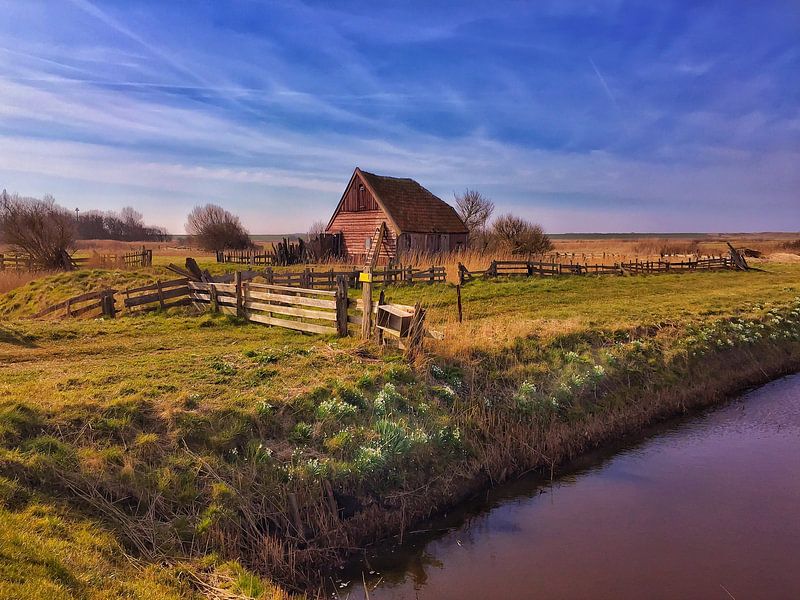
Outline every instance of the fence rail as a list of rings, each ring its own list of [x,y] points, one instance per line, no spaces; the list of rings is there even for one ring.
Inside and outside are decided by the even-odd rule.
[[[98,311],[103,315],[114,317],[116,312],[116,301],[114,297],[116,290],[109,289],[86,293],[73,297],[53,305],[49,306],[35,314],[32,318],[39,318],[44,316],[62,311],[65,317],[75,317]]]
[[[90,263],[98,264],[102,267],[130,268],[147,267],[152,266],[152,250],[144,248],[140,251],[135,251],[123,254],[96,254],[91,258],[66,256],[64,260],[69,262],[71,268],[76,269],[87,267]],[[45,266],[28,254],[18,253],[0,253],[0,271],[10,270],[15,271],[35,271],[46,270]]]
[[[40,271],[48,268],[28,254],[16,253],[0,253],[0,271],[10,270],[11,271]],[[76,269],[86,265],[90,259],[84,257],[80,258],[73,257],[69,257],[72,268]]]
[[[152,266],[152,251],[143,247],[140,251],[134,251],[123,254],[108,254],[98,255],[98,259],[101,266],[106,267],[135,268]]]
[[[566,263],[516,260],[493,260],[485,270],[469,270],[459,262],[459,282],[462,283],[479,275],[484,277],[533,276],[586,275],[610,275],[676,273],[700,270],[731,270],[740,268],[734,257],[719,256],[677,262],[665,261],[638,261],[616,263],[612,265],[579,263]]]

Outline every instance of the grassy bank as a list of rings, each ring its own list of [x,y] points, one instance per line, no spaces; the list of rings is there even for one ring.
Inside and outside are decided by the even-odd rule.
[[[4,510],[35,538],[41,530],[35,518],[36,506],[45,506],[67,523],[99,528],[113,546],[98,550],[97,566],[63,563],[73,580],[45,570],[40,577],[76,596],[82,576],[103,585],[94,572],[118,572],[120,582],[145,569],[153,581],[175,596],[207,595],[218,588],[254,596],[275,593],[265,581],[273,579],[296,591],[313,579],[320,565],[337,563],[346,550],[399,530],[491,482],[537,466],[547,466],[663,416],[716,400],[740,388],[800,367],[800,268],[786,265],[761,273],[704,273],[628,278],[565,278],[470,283],[463,288],[465,323],[456,323],[454,288],[442,285],[391,289],[389,299],[407,303],[420,299],[428,305],[431,324],[447,333],[444,341],[430,343],[428,356],[409,366],[398,352],[353,340],[317,337],[215,317],[178,312],[105,320],[42,322],[8,318],[0,327],[0,475],[5,478]],[[19,595],[34,597],[38,579],[25,577],[26,554],[3,549]],[[16,549],[22,541],[5,537],[2,548]],[[65,549],[51,546],[57,561]],[[41,545],[56,536],[44,531]],[[137,560],[124,559],[122,548]]]

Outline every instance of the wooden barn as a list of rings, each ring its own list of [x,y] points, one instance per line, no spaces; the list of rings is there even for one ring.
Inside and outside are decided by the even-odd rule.
[[[466,247],[468,231],[454,208],[411,179],[375,175],[356,168],[326,228],[326,234],[341,234],[343,239],[342,254],[355,261],[359,261],[372,254],[370,250],[378,228],[385,222],[386,228],[379,257],[385,260],[392,260],[407,253],[435,253],[455,251]]]

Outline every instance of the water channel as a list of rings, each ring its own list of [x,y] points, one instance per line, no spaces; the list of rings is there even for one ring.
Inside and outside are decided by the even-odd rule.
[[[360,565],[344,573],[335,593],[341,598],[380,600],[526,598],[705,599],[800,598],[800,377],[799,373],[767,384],[715,409],[661,425],[620,446],[589,455],[549,481],[535,475],[493,489],[484,496],[419,527],[400,544],[386,544],[371,550]]]

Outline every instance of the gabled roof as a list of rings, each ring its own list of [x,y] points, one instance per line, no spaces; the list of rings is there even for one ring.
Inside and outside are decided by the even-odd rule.
[[[407,178],[398,178],[378,175],[366,172],[356,168],[348,186],[349,187],[356,175],[360,175],[379,205],[387,215],[396,233],[449,233],[464,234],[468,232],[454,208],[433,194],[414,180]]]
[[[398,178],[378,175],[362,171],[357,168],[379,203],[401,232],[434,233],[467,233],[466,227],[452,207],[415,181],[409,178]]]

